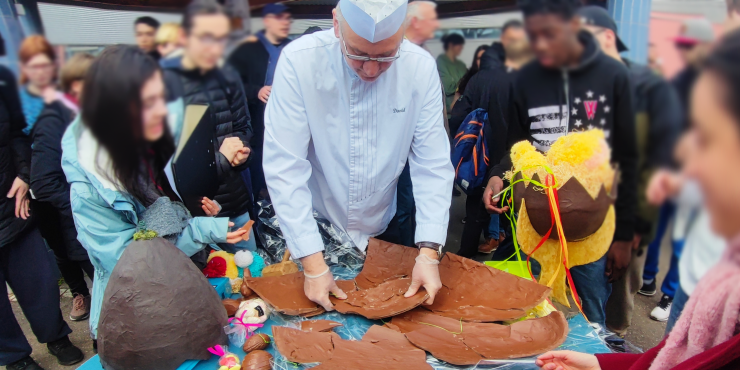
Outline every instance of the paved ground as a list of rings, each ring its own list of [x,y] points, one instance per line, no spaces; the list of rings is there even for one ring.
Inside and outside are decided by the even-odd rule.
[[[626,338],[634,345],[643,349],[648,349],[656,345],[662,340],[665,324],[651,320],[648,315],[660,299],[659,295],[652,297],[645,297],[638,295],[636,301],[636,306],[633,319],[633,324]],[[59,370],[76,368],[76,366],[64,367],[57,364],[55,358],[49,355],[44,345],[39,344],[35,339],[25,318],[17,303],[13,302],[12,306],[16,315],[34,350],[33,357],[43,367],[48,370]],[[464,208],[465,196],[453,198],[447,244],[449,250],[454,252],[458,249],[463,228],[461,221],[464,216]],[[93,355],[91,341],[89,336],[88,321],[74,322],[67,320],[73,331],[71,341],[82,349],[87,359]],[[670,252],[665,242],[661,252],[660,272],[658,281],[661,282],[667,270]],[[66,318],[71,308],[72,298],[66,289],[61,290],[61,306]],[[485,260],[486,255],[479,255],[479,260]]]

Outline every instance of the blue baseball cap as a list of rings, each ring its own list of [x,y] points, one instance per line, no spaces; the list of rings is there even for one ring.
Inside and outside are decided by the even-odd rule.
[[[272,3],[265,5],[262,10],[262,17],[264,17],[270,14],[278,15],[283,13],[290,12],[289,8],[285,5],[281,3]]]

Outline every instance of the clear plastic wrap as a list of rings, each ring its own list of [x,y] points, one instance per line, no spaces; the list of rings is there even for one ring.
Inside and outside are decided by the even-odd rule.
[[[351,239],[344,231],[333,225],[328,220],[321,218],[314,210],[314,215],[325,246],[324,258],[338,279],[352,279],[362,268],[365,258],[364,253],[357,248]],[[258,201],[259,208],[258,215],[259,220],[258,227],[258,234],[263,247],[258,249],[257,253],[265,259],[266,265],[280,262],[286,248],[286,242],[281,232],[279,223],[271,203],[266,200]],[[300,266],[298,259],[293,261]]]

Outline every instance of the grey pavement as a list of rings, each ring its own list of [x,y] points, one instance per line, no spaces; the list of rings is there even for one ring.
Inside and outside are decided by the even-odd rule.
[[[654,297],[637,296],[632,326],[629,330],[626,339],[639,348],[648,349],[656,345],[661,341],[665,328],[665,323],[660,323],[649,319],[649,314],[661,298],[658,293]],[[14,313],[33,348],[32,357],[44,368],[48,370],[76,369],[79,365],[67,367],[62,366],[57,363],[55,358],[48,353],[46,346],[38,343],[32,333],[29,325],[17,303],[12,301]],[[465,213],[465,195],[458,197],[453,197],[446,250],[455,251],[459,248],[461,234],[464,226],[461,221]],[[88,321],[74,322],[67,320],[73,331],[70,337],[71,341],[83,350],[86,360],[93,356],[92,343],[89,334]],[[657,282],[661,282],[667,270],[670,256],[669,247],[665,242],[661,251],[660,270]],[[61,308],[66,319],[72,306],[72,298],[65,285],[61,291]],[[490,256],[481,254],[476,259],[483,260]]]

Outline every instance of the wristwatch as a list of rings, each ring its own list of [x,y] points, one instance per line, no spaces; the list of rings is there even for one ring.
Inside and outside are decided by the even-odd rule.
[[[437,252],[437,257],[438,261],[442,257],[443,253],[442,251],[443,247],[441,244],[430,242],[420,242],[416,244],[419,249],[426,248],[431,249]]]

